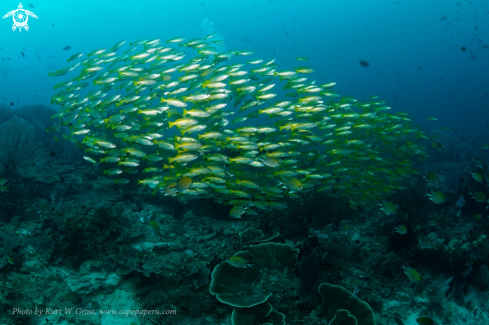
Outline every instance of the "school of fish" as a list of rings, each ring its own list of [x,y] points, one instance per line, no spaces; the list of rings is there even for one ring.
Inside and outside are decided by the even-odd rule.
[[[402,188],[412,173],[414,161],[427,155],[418,139],[429,139],[420,129],[414,126],[406,113],[390,113],[386,102],[375,96],[363,103],[351,97],[342,97],[332,90],[336,82],[318,84],[306,76],[315,69],[303,66],[283,71],[273,60],[249,59],[255,52],[249,51],[218,52],[213,46],[212,35],[188,41],[184,38],[141,40],[131,43],[124,53],[121,49],[127,41],[120,41],[112,47],[94,50],[85,57],[81,52],[68,58],[69,67],[52,72],[51,76],[62,76],[76,69],[80,70],[77,76],[54,86],[60,90],[52,99],[52,103],[62,106],[55,116],[60,120],[52,129],[60,131],[69,127],[70,135],[63,133],[65,138],[78,144],[85,151],[84,160],[103,167],[105,174],[122,184],[138,179],[138,183],[150,186],[155,194],[212,198],[232,204],[231,217],[240,218],[244,213],[257,214],[256,209],[286,206],[284,198],[299,198],[298,193],[312,191],[330,191],[330,195],[348,197],[350,207],[375,206],[387,196]],[[297,61],[309,61],[306,57]]]

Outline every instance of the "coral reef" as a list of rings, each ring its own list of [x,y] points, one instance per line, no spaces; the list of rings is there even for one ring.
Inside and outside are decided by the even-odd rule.
[[[2,123],[0,127],[0,175],[10,175],[8,176],[19,175],[25,176],[35,174],[36,167],[40,166],[44,158],[44,154],[41,143],[35,141],[34,128],[25,120],[15,116],[7,122]]]

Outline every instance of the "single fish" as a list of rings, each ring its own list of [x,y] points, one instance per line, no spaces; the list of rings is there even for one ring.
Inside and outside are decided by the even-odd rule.
[[[232,257],[228,258],[227,262],[234,267],[239,268],[252,268],[253,264],[249,264],[247,260],[241,257],[235,256],[230,256]]]
[[[398,225],[395,229],[399,234],[403,235],[407,234],[408,231],[406,226],[404,225]]]
[[[408,266],[404,266],[404,272],[411,282],[416,283],[422,282],[421,281],[421,277],[420,275],[415,269]]]
[[[163,235],[159,226],[157,222],[153,219],[152,218],[149,222],[150,227],[152,232],[157,238],[163,242]]]
[[[465,203],[465,200],[463,196],[460,196],[456,203],[456,207],[460,209],[463,207],[464,207]]]

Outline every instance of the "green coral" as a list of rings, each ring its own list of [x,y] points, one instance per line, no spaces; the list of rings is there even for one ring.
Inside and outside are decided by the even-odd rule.
[[[273,308],[267,301],[249,308],[234,308],[231,318],[232,324],[233,325],[285,325],[285,316],[277,311],[273,310]]]
[[[319,316],[332,321],[328,324],[342,324],[375,325],[375,316],[373,311],[369,305],[355,296],[355,297],[348,291],[342,287],[325,283],[320,285],[318,290],[324,300],[320,311]],[[355,318],[357,323],[351,323],[351,320],[343,313],[338,314],[338,310],[346,310]],[[344,319],[345,323],[339,322],[341,318]],[[335,323],[332,322],[336,319]]]
[[[271,241],[284,243],[285,241],[283,237],[279,238],[280,234],[276,229],[271,235],[267,236],[260,230],[252,229],[253,228],[249,228],[244,231],[240,233],[239,233],[241,245],[256,243],[260,243],[269,242]]]
[[[250,268],[246,267],[240,268],[235,267],[227,262],[223,262],[216,267],[212,274],[212,281],[210,287],[210,292],[215,295],[218,300],[231,306],[245,308],[254,306],[265,302],[271,295],[274,287],[280,287],[280,279],[287,268],[291,268],[297,265],[297,257],[299,250],[293,248],[289,245],[274,243],[265,243],[250,247],[246,250],[240,252],[234,255],[250,261],[254,266]]]
[[[335,316],[329,324],[330,325],[357,325],[358,323],[355,317],[350,314],[348,310],[345,310],[341,309],[336,312]]]

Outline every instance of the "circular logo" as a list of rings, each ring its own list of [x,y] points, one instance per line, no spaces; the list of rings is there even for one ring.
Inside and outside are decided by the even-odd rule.
[[[17,9],[14,14],[13,17],[14,24],[18,27],[23,27],[27,24],[28,18],[28,16],[25,10],[23,9]]]

